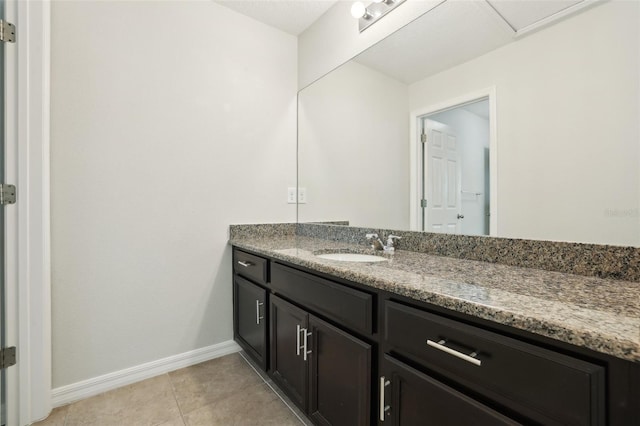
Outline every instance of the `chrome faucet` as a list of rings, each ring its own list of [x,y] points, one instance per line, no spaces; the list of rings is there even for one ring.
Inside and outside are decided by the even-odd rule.
[[[367,239],[372,241],[371,247],[375,250],[384,250],[384,245],[378,235],[379,234],[373,233],[369,233],[365,235]]]
[[[385,245],[380,238],[377,233],[371,233],[366,235],[367,240],[372,240],[372,246],[371,244],[372,249],[377,250],[381,250],[387,252],[394,252],[397,244],[397,240],[403,238],[398,236],[392,235],[387,236],[387,244]]]

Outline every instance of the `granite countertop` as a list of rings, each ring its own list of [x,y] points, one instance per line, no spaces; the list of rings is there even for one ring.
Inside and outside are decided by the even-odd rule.
[[[635,362],[640,362],[640,283],[597,278],[431,255],[416,252],[399,250],[393,254],[375,253],[363,246],[317,238],[297,236],[274,237],[238,237],[230,239],[230,244],[276,259],[285,261],[345,279],[478,317]],[[318,258],[313,253],[339,250],[384,255],[388,262],[364,263],[342,262]]]

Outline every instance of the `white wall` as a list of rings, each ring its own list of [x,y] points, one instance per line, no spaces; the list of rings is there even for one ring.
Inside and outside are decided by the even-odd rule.
[[[350,9],[354,2],[348,1],[339,1],[299,36],[298,54],[299,58],[298,69],[299,89],[303,88],[384,38],[438,5],[443,0],[408,0],[361,33],[358,28],[358,21],[351,16]]]
[[[488,235],[488,229],[485,230],[485,149],[489,148],[489,120],[460,108],[456,108],[430,116],[428,118],[447,125],[453,128],[456,135],[457,144],[459,148],[461,169],[461,185],[463,192],[461,196],[461,212],[464,216],[461,225],[461,233],[467,235]],[[483,193],[479,195],[468,194],[464,192]],[[488,111],[488,101],[483,101],[487,106]]]
[[[640,128],[638,123],[640,98],[640,31],[638,25],[640,2],[610,1],[483,56],[409,86],[410,108],[414,111],[495,85],[497,93],[498,183],[498,236],[560,240],[640,246]]]
[[[347,220],[354,226],[382,226],[393,229],[409,229],[409,213],[406,207],[409,201],[409,165],[407,113],[408,98],[407,85],[355,62],[350,62],[329,75],[305,89],[299,94],[299,186],[307,188],[308,203],[299,205],[299,222]]]
[[[295,206],[286,204],[286,187],[295,184],[297,42],[295,38],[209,1],[65,1],[52,3],[52,195],[53,387],[57,387],[232,339],[231,252],[227,242],[228,225],[232,223],[295,221]]]

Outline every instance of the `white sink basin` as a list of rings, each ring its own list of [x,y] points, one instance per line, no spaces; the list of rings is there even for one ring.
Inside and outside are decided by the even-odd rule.
[[[383,257],[379,256],[365,254],[351,253],[327,253],[325,254],[319,254],[315,256],[320,258],[337,261],[348,262],[380,262],[387,261],[387,259]]]

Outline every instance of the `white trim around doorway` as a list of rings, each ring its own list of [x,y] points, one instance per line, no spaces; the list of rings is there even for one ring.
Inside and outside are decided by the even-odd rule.
[[[420,117],[448,110],[466,104],[483,99],[488,98],[490,114],[489,120],[490,158],[490,236],[495,237],[499,235],[498,224],[498,148],[497,121],[497,104],[496,87],[492,86],[425,107],[410,112],[410,190],[410,229],[416,231],[420,228],[418,209],[421,197],[421,188],[419,184],[420,162],[419,149],[421,128]]]
[[[5,173],[7,182],[17,186],[17,204],[6,207],[6,254],[7,344],[17,346],[17,364],[7,370],[7,426],[27,425],[46,416],[51,411],[51,316],[50,251],[49,103],[50,85],[50,0],[32,1],[6,0],[6,19],[16,24],[16,43],[6,45],[6,122]]]

